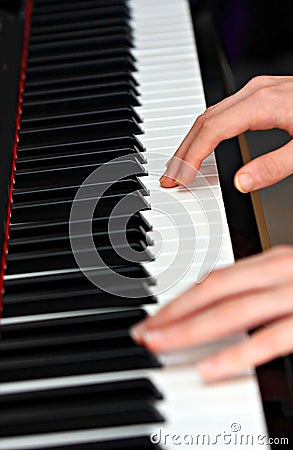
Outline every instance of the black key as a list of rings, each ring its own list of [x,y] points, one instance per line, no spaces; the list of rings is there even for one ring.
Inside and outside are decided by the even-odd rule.
[[[35,0],[34,2],[34,6],[35,10],[37,10],[41,9],[45,6],[49,6],[57,4],[60,5],[64,5],[62,4],[68,5],[68,0]],[[100,6],[117,5],[125,4],[125,0],[94,0],[96,5]],[[70,0],[70,5],[80,4],[82,0]],[[85,0],[88,1],[94,1],[92,0]]]
[[[54,271],[68,269],[75,269],[77,266],[76,261],[71,249],[66,249],[55,250],[53,249],[45,251],[38,250],[30,252],[18,254],[7,254],[7,275],[29,273],[36,273],[47,270]],[[110,245],[100,246],[96,248],[96,252],[102,260],[100,264],[113,265],[128,265],[135,251],[136,262],[147,262],[154,259],[153,255],[146,244],[141,240],[139,241],[114,246]],[[90,268],[91,265],[91,257],[93,249],[85,247],[77,252],[88,262]],[[122,253],[116,253],[118,249]],[[101,266],[96,267],[101,269]],[[87,266],[83,268],[89,268]]]
[[[32,237],[36,239],[51,235],[54,236],[63,236],[69,233],[69,222],[55,222],[51,220],[43,223],[39,222],[34,223],[30,222],[19,224],[10,224],[10,240],[15,240],[20,243],[23,240],[31,239]],[[113,229],[118,231],[120,230],[132,228],[142,228],[146,232],[152,230],[152,227],[140,213],[136,213],[130,217],[127,215],[113,218]],[[109,227],[109,217],[99,217],[97,218],[93,218],[92,223],[92,232],[99,232],[108,231]]]
[[[45,433],[55,431],[66,431],[82,429],[111,427],[159,422],[163,422],[163,418],[151,403],[141,400],[134,400],[117,403],[110,404],[106,403],[98,405],[93,403],[89,405],[82,405],[75,409],[70,406],[61,406],[55,410],[48,409],[44,406],[38,410],[38,416],[34,410],[28,408],[25,416],[20,412],[13,411],[10,413],[9,408],[6,415],[0,417],[0,436],[13,436],[19,433],[25,435],[37,431],[37,433]]]
[[[49,201],[41,203],[36,202],[27,205],[19,204],[21,205],[13,204],[12,211],[12,223],[22,223],[28,221],[37,221],[48,220],[52,218],[58,222],[68,220],[70,216],[72,207],[73,199],[66,200],[62,200]],[[91,196],[89,191],[87,200],[76,200],[80,209],[79,218],[83,215],[83,219],[87,220],[91,218],[89,217],[93,200],[97,199],[95,209],[94,216],[96,217],[101,214],[101,216],[111,215],[115,218],[115,212],[113,212],[113,208],[125,197],[125,193],[119,194],[116,193],[99,197],[99,190],[96,190],[98,197]],[[145,198],[138,190],[129,194],[123,206],[123,213],[132,213],[132,211],[140,211],[150,209],[150,205]],[[94,194],[95,189],[91,190]],[[121,206],[119,214],[121,213]]]
[[[54,263],[59,265],[64,258],[70,260],[74,261],[71,256],[71,245],[75,240],[74,236],[70,239],[68,233],[63,235],[48,235],[41,238],[31,237],[17,240],[9,239],[8,262],[16,261],[16,267],[19,262],[25,260],[29,262],[38,259],[44,258],[48,263],[47,269],[51,268],[49,261],[55,257],[59,261]],[[111,258],[111,262],[115,260],[117,264],[121,263],[121,257],[111,256],[112,250],[118,249],[127,255],[127,246],[138,251],[145,250],[152,242],[148,239],[144,229],[140,227],[138,228],[129,228],[126,230],[117,230],[109,232],[92,232],[93,241],[101,257],[105,257],[107,261]],[[84,252],[88,249],[88,239],[78,236],[78,245],[82,246]],[[141,258],[147,257],[142,254]],[[12,267],[16,270],[15,266]]]
[[[79,342],[95,342],[95,346],[100,343],[108,348],[112,348],[111,339],[114,340],[120,337],[128,346],[134,344],[129,335],[128,329],[136,323],[146,318],[145,310],[132,310],[109,313],[96,314],[47,320],[41,320],[33,322],[8,325],[1,326],[1,336],[0,351],[1,355],[12,355],[22,349],[27,352],[31,351],[33,353],[34,349],[41,348],[51,349],[56,346],[62,345],[67,346],[79,345]],[[116,342],[117,347],[123,347],[122,343]],[[110,341],[109,345],[106,341]]]
[[[67,113],[72,111],[76,113],[80,112],[105,110],[104,109],[115,107],[120,108],[132,106],[138,106],[139,104],[136,94],[130,89],[118,90],[110,90],[106,93],[102,93],[78,92],[76,94],[71,94],[65,95],[61,98],[43,101],[44,100],[32,100],[23,103],[23,114],[26,116],[30,116],[45,112],[47,114],[56,114],[56,110],[60,113]],[[123,136],[122,129],[118,134],[114,134],[114,136]],[[106,135],[100,137],[111,137]]]
[[[41,190],[43,188],[54,188],[71,186],[75,186],[84,182],[86,178],[102,165],[98,164],[84,164],[81,166],[74,166],[74,165],[63,168],[38,171],[25,171],[17,170],[15,174],[15,185],[18,190],[24,189],[37,188]],[[147,174],[143,166],[138,161],[128,160],[126,156],[125,160],[111,162],[100,171],[99,182],[94,185],[98,187],[92,191],[94,195],[104,192],[104,185],[107,184],[111,185],[117,180],[124,178],[123,176],[124,172],[129,179],[144,176]],[[90,194],[90,185],[88,185],[88,191]],[[98,188],[99,184],[102,188]]]
[[[100,122],[109,120],[124,119],[134,119],[136,123],[141,123],[142,120],[135,110],[131,107],[117,108],[111,108],[103,110],[93,111],[86,111],[80,114],[77,114],[73,112],[62,114],[56,113],[51,115],[47,114],[36,116],[22,118],[21,123],[21,132],[28,130],[33,130],[37,128],[40,128],[56,126],[85,124],[93,121]]]
[[[87,341],[84,346],[82,342],[77,348],[63,350],[61,344],[58,353],[55,347],[53,352],[45,351],[41,350],[28,355],[22,350],[18,356],[10,357],[2,357],[0,361],[0,378],[1,382],[10,381],[15,381],[54,377],[79,375],[112,371],[130,370],[161,367],[158,360],[144,348],[138,347],[133,347],[117,349],[101,349],[97,350],[94,344],[92,349]]]
[[[99,79],[99,81],[95,80],[90,83],[89,81],[86,83],[79,81],[74,84],[70,86],[61,84],[52,88],[48,89],[41,88],[32,90],[33,89],[28,89],[27,93],[23,95],[24,102],[36,99],[38,101],[46,101],[54,99],[57,100],[61,98],[65,100],[67,96],[69,96],[87,93],[87,94],[92,95],[99,94],[116,91],[121,91],[125,89],[131,89],[138,97],[138,91],[137,91],[135,83],[133,83],[131,79],[126,80],[118,80],[113,82],[109,81],[102,84]],[[59,112],[57,109],[57,115]]]
[[[115,35],[123,35],[127,37],[132,41],[132,32],[129,26],[125,25],[121,26],[114,26],[110,28],[108,27],[93,28],[70,31],[60,31],[53,34],[42,34],[30,37],[30,48],[40,44],[49,42],[54,43],[62,42],[66,40],[77,39],[82,38],[101,37],[107,37]]]
[[[89,162],[95,161],[101,164],[107,163],[121,157],[121,156],[133,161],[138,160],[141,164],[145,164],[146,160],[143,155],[135,148],[126,148],[124,149],[116,149],[105,152],[104,153],[91,151],[91,153],[84,152],[71,155],[67,154],[54,157],[50,156],[38,157],[37,155],[29,157],[19,157],[17,160],[17,166],[18,170],[28,171],[39,170],[43,170],[59,168],[68,166],[72,164],[84,163],[85,160]]]
[[[75,272],[67,274],[62,273],[60,274],[41,276],[31,276],[27,278],[11,279],[5,279],[5,294],[3,300],[3,317],[22,316],[34,314],[42,314],[55,312],[79,310],[93,309],[109,307],[126,307],[139,306],[143,304],[147,304],[156,303],[156,299],[151,295],[147,286],[154,283],[147,272],[139,265],[130,265],[127,267],[113,267],[109,270],[96,272],[99,276],[99,282],[103,280],[103,286],[107,286],[111,289],[106,292],[97,287],[80,272]],[[113,280],[111,269],[121,275],[118,286],[117,281]],[[134,278],[139,278],[146,281],[136,282]]]
[[[13,208],[17,209],[21,207],[33,208],[33,212],[37,207],[44,207],[55,202],[60,202],[73,201],[74,198],[80,186],[79,184],[74,186],[70,186],[48,189],[44,189],[36,187],[35,189],[30,188],[26,189],[15,189],[13,193]],[[112,183],[99,184],[88,186],[87,193],[87,199],[99,199],[102,194],[104,198],[116,195],[122,196],[130,193],[139,190],[141,194],[146,196],[150,194],[139,178],[123,179]]]
[[[101,89],[111,85],[115,87],[118,83],[120,83],[132,88],[137,94],[136,88],[138,84],[135,78],[131,74],[126,71],[122,71],[121,73],[114,73],[106,75],[104,74],[96,74],[80,76],[75,77],[75,76],[64,78],[52,79],[43,82],[27,83],[25,85],[25,92],[24,97],[27,99],[40,96],[49,95],[49,94],[54,95],[58,92],[67,91],[71,89],[77,90],[83,87],[91,86],[95,85]],[[25,118],[21,117],[22,123],[25,121]],[[57,110],[56,114],[58,114]]]
[[[10,236],[9,243],[9,247],[8,251],[10,255],[19,255],[33,252],[37,252],[39,255],[50,250],[55,251],[58,249],[65,249],[70,248],[70,241],[67,229],[67,233],[53,234],[49,234],[37,237],[32,233],[30,237],[18,239],[12,239]],[[142,227],[134,228],[128,227],[127,229],[117,230],[111,232],[105,231],[99,232],[93,231],[92,236],[96,246],[101,245],[103,246],[111,244],[111,238],[115,237],[115,244],[121,245],[125,239],[130,243],[142,241],[146,244],[150,245],[145,231]]]
[[[29,49],[29,54],[30,60],[37,57],[44,58],[48,59],[50,54],[51,56],[72,53],[76,51],[103,48],[103,49],[112,48],[113,50],[118,47],[129,48],[132,46],[131,39],[129,34],[114,34],[107,36],[95,36],[77,37],[55,41],[49,41],[41,43],[30,44]]]
[[[29,82],[42,82],[58,78],[62,79],[74,76],[75,78],[89,75],[98,74],[104,78],[109,72],[116,73],[121,73],[121,71],[135,71],[135,67],[133,59],[130,55],[122,57],[110,58],[98,61],[92,60],[87,60],[76,62],[69,62],[52,65],[49,67],[38,66],[26,69],[26,80]]]
[[[105,7],[85,8],[78,8],[77,10],[73,10],[61,11],[62,12],[55,11],[52,13],[48,13],[44,15],[40,14],[39,15],[34,12],[32,18],[32,28],[33,30],[40,26],[44,25],[46,26],[51,23],[55,25],[74,22],[81,23],[90,19],[96,19],[97,21],[117,18],[129,18],[129,8],[124,4],[121,5]]]
[[[73,1],[69,2],[63,1],[53,2],[49,0],[47,3],[36,2],[34,3],[35,7],[34,9],[35,13],[39,14],[56,13],[54,12],[73,10],[79,10],[85,8],[95,7],[100,6],[104,6],[125,5],[125,0],[106,0],[100,4],[97,0]]]
[[[63,77],[60,73],[55,79],[52,75],[50,78],[42,80],[43,79],[37,79],[34,81],[25,81],[25,92],[31,91],[33,92],[42,89],[52,89],[62,87],[68,87],[95,82],[98,82],[103,84],[108,83],[114,83],[118,81],[130,81],[133,85],[137,86],[138,84],[137,80],[133,76],[130,71],[125,70],[123,71],[117,71],[106,73],[97,73],[93,72],[92,74],[78,74],[76,75],[73,73]],[[23,115],[21,120],[24,120]]]
[[[101,407],[115,407],[116,425],[121,421],[120,405],[124,405],[126,412],[131,402],[138,402],[150,405],[155,401],[162,399],[161,395],[150,381],[146,379],[133,379],[135,380],[95,384],[70,388],[55,389],[40,391],[34,391],[18,394],[7,395],[0,400],[1,409],[0,416],[0,436],[9,436],[38,432],[59,431],[96,427],[97,421]],[[114,424],[113,420],[101,420],[105,425]]]
[[[46,24],[35,26],[31,28],[31,36],[47,35],[51,34],[54,37],[56,33],[61,32],[63,33],[67,31],[79,31],[85,29],[89,29],[106,28],[111,29],[111,27],[124,26],[129,26],[129,19],[126,17],[114,17],[112,18],[101,18],[100,20],[96,18],[89,18],[85,21],[80,22],[78,21],[65,22],[60,24]]]
[[[80,142],[59,144],[52,146],[43,145],[41,146],[25,146],[19,143],[18,150],[18,157],[25,157],[44,156],[49,157],[78,154],[85,152],[95,151],[96,152],[106,153],[110,151],[122,149],[130,149],[129,153],[135,151],[144,152],[145,149],[134,135],[130,136],[121,136],[121,137],[102,139],[98,139],[90,141],[86,140],[78,141]]]
[[[27,65],[28,69],[38,66],[47,67],[57,64],[67,62],[71,62],[71,63],[83,61],[87,61],[88,59],[92,59],[98,62],[101,60],[123,57],[128,57],[134,61],[135,63],[135,59],[132,54],[129,45],[122,46],[118,43],[116,47],[110,48],[104,47],[106,48],[96,48],[95,46],[91,46],[89,41],[87,48],[81,49],[77,48],[76,50],[73,49],[69,51],[65,50],[56,53],[46,52],[41,56],[29,56],[27,61]]]
[[[4,403],[8,407],[31,404],[31,406],[39,406],[44,400],[49,405],[51,404],[56,405],[67,401],[75,404],[79,401],[82,402],[84,398],[90,399],[91,394],[96,396],[95,402],[104,402],[112,398],[124,400],[126,399],[133,400],[136,398],[145,399],[149,401],[162,400],[163,396],[157,389],[149,379],[143,378],[134,378],[129,380],[114,381],[108,382],[94,383],[86,385],[38,390],[8,394],[0,397],[1,412],[5,415]]]
[[[53,145],[63,143],[67,143],[79,141],[82,137],[86,137],[89,140],[119,136],[126,134],[142,134],[142,130],[133,117],[128,119],[124,119],[103,121],[90,121],[86,123],[69,125],[60,125],[51,127],[39,128],[24,130],[19,133],[20,141],[25,145],[43,145],[41,144]]]

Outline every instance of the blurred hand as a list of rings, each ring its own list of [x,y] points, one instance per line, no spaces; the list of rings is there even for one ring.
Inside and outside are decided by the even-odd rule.
[[[209,381],[232,375],[248,367],[260,365],[273,359],[293,352],[293,247],[280,245],[261,254],[241,260],[230,267],[212,272],[203,282],[192,287],[175,300],[164,307],[155,315],[146,319],[131,330],[134,339],[154,352],[164,352],[216,340],[228,335],[253,329],[259,328],[244,340],[201,362],[199,368],[203,377]]]
[[[221,141],[235,136],[248,130],[263,130],[277,128],[285,130],[293,137],[293,76],[260,76],[254,78],[236,93],[217,104],[209,108],[201,115],[197,119],[173,157],[168,163],[166,172],[161,178],[160,182],[163,187],[173,187],[179,184],[185,185],[191,182],[200,168],[202,162],[216,147]],[[236,173],[234,181],[236,187],[242,192],[250,192],[273,184],[293,173],[293,139],[280,148],[259,157],[249,162]]]

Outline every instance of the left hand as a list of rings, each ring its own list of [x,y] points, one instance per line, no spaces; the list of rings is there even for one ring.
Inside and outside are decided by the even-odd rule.
[[[163,352],[212,341],[234,333],[243,332],[260,327],[246,339],[201,362],[199,368],[203,377],[208,380],[212,380],[232,375],[251,366],[256,366],[292,352],[293,348],[293,246],[280,246],[251,257],[236,262],[233,266],[212,272],[203,282],[192,287],[176,299],[164,307],[155,315],[146,319],[132,329],[132,334],[136,341],[155,352]]]
[[[285,130],[293,138],[292,107],[293,103],[293,76],[259,76],[253,78],[239,91],[207,109],[203,114],[198,117],[187,135],[167,165],[167,169],[159,181],[164,188],[172,188],[179,184],[184,186],[192,182],[203,161],[217,146],[222,141],[238,135],[248,130],[265,130],[276,128]],[[293,139],[289,142],[277,149],[252,160],[239,169],[235,175],[234,182],[236,188],[245,193],[269,186],[283,179],[293,173]]]

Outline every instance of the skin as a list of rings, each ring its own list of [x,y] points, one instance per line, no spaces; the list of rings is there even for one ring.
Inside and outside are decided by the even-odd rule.
[[[155,315],[136,325],[131,331],[132,335],[137,342],[155,352],[164,352],[213,341],[234,333],[256,330],[242,342],[235,344],[204,360],[199,365],[199,370],[204,379],[211,381],[231,376],[249,367],[263,364],[273,359],[293,352],[293,246],[278,246],[259,254],[236,262],[233,266],[212,272],[203,282],[195,285],[164,307]],[[196,121],[169,163],[165,173],[159,181],[163,187],[170,188],[180,184],[186,185],[193,180],[203,161],[223,139],[230,138],[248,130],[253,130],[279,128],[285,130],[293,137],[292,107],[293,103],[293,77],[283,77],[261,76],[253,79],[234,95],[207,109]],[[234,184],[241,192],[250,192],[273,184],[293,173],[293,139],[280,148],[257,158],[242,167],[235,175]]]

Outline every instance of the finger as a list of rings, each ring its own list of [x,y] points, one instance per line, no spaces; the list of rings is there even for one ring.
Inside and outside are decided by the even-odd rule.
[[[149,330],[142,337],[142,344],[148,347],[151,351],[158,352],[164,352],[179,349],[193,345],[197,345],[209,342],[235,333],[244,332],[248,330],[253,329],[262,324],[293,312],[292,296],[293,294],[293,282],[273,288],[255,293],[249,293],[231,298],[213,306],[206,310],[195,315],[189,316],[168,326],[159,329]],[[276,302],[276,298],[281,298],[282,302]]]
[[[285,178],[293,173],[293,140],[292,140],[277,150],[261,156],[251,161],[241,168],[236,174],[234,179],[234,183],[238,190],[245,193],[266,187],[276,183]]]
[[[210,305],[233,296],[277,286],[281,283],[289,282],[293,276],[293,247],[289,246],[279,246],[257,255],[238,261],[235,265],[219,270],[214,271],[204,282],[189,289],[176,299],[165,306],[155,315],[141,322],[133,328],[132,332],[138,342],[143,341],[143,336],[151,330],[158,329],[169,326],[205,308]]]
[[[220,379],[232,376],[250,367],[255,367],[268,362],[276,358],[292,353],[293,349],[293,336],[292,332],[293,324],[293,316],[279,320],[268,328],[264,328],[252,334],[250,338],[227,349],[212,357],[207,358],[200,363],[199,370],[204,379],[211,381]]]

